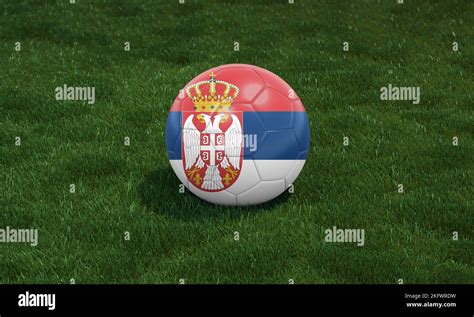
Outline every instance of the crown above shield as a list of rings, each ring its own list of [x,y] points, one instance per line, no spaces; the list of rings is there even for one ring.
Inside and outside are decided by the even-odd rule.
[[[231,110],[231,105],[233,101],[238,96],[239,90],[237,86],[221,80],[216,80],[214,73],[210,73],[210,79],[206,81],[202,81],[187,87],[186,92],[188,96],[192,101],[194,105],[194,111],[199,112],[226,112]],[[216,94],[216,89],[218,85],[220,85],[225,88],[221,96]],[[202,94],[201,87],[206,85],[208,88],[208,94]]]

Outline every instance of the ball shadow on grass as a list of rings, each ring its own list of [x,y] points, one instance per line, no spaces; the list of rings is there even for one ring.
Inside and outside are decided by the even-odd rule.
[[[260,213],[274,210],[277,206],[285,203],[289,195],[287,191],[282,194],[270,202],[254,206],[222,206],[211,204],[199,198],[193,194],[186,188],[184,193],[179,193],[179,188],[180,182],[170,167],[163,167],[145,175],[143,180],[138,186],[137,191],[141,201],[150,211],[184,220],[193,221],[198,221],[212,219],[221,220],[252,216]]]

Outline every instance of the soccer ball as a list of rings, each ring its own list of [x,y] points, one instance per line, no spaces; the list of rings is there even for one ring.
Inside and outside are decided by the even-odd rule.
[[[192,193],[209,202],[222,205],[252,205],[266,202],[278,196],[291,186],[303,168],[309,148],[310,136],[308,119],[301,100],[286,82],[271,72],[256,66],[240,64],[231,64],[217,67],[204,72],[189,82],[175,99],[168,116],[166,128],[166,141],[167,153],[171,166],[180,180]]]

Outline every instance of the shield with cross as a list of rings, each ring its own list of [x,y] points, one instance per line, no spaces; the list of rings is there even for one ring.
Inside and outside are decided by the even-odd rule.
[[[242,167],[243,155],[242,112],[235,111],[217,112],[190,112],[183,111],[182,150],[183,158],[182,156],[183,165],[187,178],[192,184],[200,189],[212,192],[223,190],[233,185],[239,176]]]
[[[205,164],[211,166],[219,165],[224,158],[225,152],[225,133],[214,133],[201,133],[200,138],[200,155]]]

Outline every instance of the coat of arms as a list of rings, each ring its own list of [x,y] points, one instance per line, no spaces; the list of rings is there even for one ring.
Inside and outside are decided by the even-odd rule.
[[[217,80],[212,72],[209,80],[196,83],[186,88],[186,92],[194,105],[194,111],[184,111],[182,120],[183,124],[182,141],[183,164],[187,178],[196,187],[205,191],[214,192],[226,189],[236,181],[241,171],[243,156],[242,112],[232,111],[232,104],[239,92],[238,87],[224,81]],[[202,86],[207,86],[208,94],[203,95],[201,90]]]

